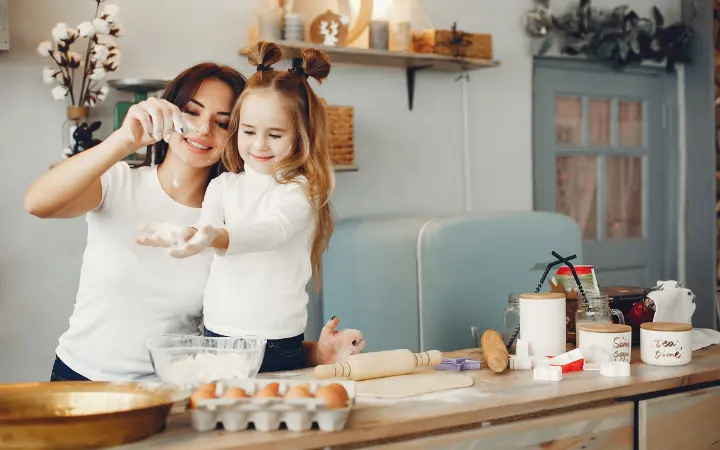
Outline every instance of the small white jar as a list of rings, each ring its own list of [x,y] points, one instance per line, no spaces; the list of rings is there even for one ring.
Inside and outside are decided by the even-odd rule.
[[[614,361],[631,363],[631,338],[632,330],[630,326],[621,324],[603,323],[582,323],[577,326],[577,346],[581,351],[586,363],[593,364],[600,364],[604,362],[612,362]]]
[[[692,325],[687,323],[667,322],[647,322],[641,324],[640,335],[641,359],[645,364],[661,366],[678,366],[690,364],[692,356]]]

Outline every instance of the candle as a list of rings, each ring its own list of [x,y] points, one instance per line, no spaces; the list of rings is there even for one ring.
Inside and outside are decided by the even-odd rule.
[[[389,50],[389,22],[385,20],[371,20],[369,24],[369,45],[370,49]]]
[[[400,52],[410,52],[412,47],[412,31],[410,22],[398,22],[393,25],[393,50]]]

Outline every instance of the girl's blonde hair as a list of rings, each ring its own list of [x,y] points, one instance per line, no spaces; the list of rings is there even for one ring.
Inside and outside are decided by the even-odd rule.
[[[331,65],[328,56],[323,52],[316,49],[306,49],[301,52],[302,63],[294,65],[292,69],[285,71],[274,70],[271,66],[282,59],[282,50],[276,43],[260,41],[245,50],[249,61],[258,70],[246,81],[246,86],[233,108],[222,156],[223,164],[232,172],[239,173],[244,170],[244,163],[240,157],[237,140],[240,126],[240,111],[243,100],[255,90],[270,89],[277,93],[287,109],[297,135],[297,140],[292,148],[292,152],[276,165],[276,178],[283,183],[289,183],[299,176],[304,176],[308,181],[306,188],[313,210],[315,225],[312,243],[311,260],[318,291],[321,283],[321,264],[322,254],[326,249],[334,228],[332,206],[330,198],[335,186],[335,174],[329,151],[326,112],[324,104],[308,83],[309,76],[321,82],[329,75]]]

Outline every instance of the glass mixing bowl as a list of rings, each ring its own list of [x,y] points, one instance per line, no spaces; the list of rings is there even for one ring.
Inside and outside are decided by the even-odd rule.
[[[263,360],[267,340],[256,336],[234,337],[209,337],[189,335],[167,335],[148,341],[148,348],[154,369],[161,381],[185,388],[195,388],[203,384],[225,380],[255,378]]]

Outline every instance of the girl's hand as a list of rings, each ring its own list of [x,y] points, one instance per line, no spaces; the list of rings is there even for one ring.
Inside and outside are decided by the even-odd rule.
[[[175,132],[182,134],[186,133],[190,125],[183,117],[179,107],[163,99],[151,98],[133,105],[129,109],[122,126],[118,131],[124,134],[128,140],[139,148],[150,145],[161,140],[169,142],[171,134]]]
[[[176,225],[165,222],[160,224],[144,225],[139,228],[139,232],[143,235],[135,240],[137,244],[150,247],[171,248],[184,245],[192,238],[196,231],[194,228]]]
[[[192,234],[183,242],[171,247],[170,252],[170,256],[177,258],[184,258],[195,255],[201,252],[212,245],[216,239],[221,233],[221,229],[209,226],[203,226],[198,229],[192,229]]]
[[[141,226],[140,231],[145,235],[136,239],[136,243],[143,246],[169,248],[169,255],[176,258],[183,258],[195,255],[210,247],[213,242],[221,233],[221,229],[208,226],[203,226],[197,229],[191,227],[179,226],[167,223]]]
[[[339,323],[338,317],[334,317],[322,328],[317,345],[316,353],[317,364],[331,364],[343,360],[348,356],[354,354],[361,353],[366,345],[362,332],[354,329],[346,329],[338,331],[336,329]]]

